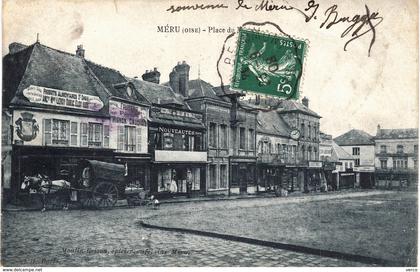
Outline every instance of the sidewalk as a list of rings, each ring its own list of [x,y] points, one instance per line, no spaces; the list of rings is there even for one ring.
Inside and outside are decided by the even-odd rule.
[[[287,202],[316,201],[329,199],[333,199],[349,197],[355,197],[367,195],[386,194],[396,192],[394,191],[388,191],[368,189],[348,189],[348,190],[325,192],[309,192],[311,193],[295,192],[289,193],[288,197],[277,197],[280,199]],[[182,197],[175,197],[167,199],[163,199],[159,200],[162,205],[177,203],[181,203],[215,201],[243,200],[248,199],[276,198],[275,193],[262,193],[258,194],[253,194],[225,196],[224,195],[214,196],[208,196],[192,198]],[[12,212],[21,211],[40,211],[40,207],[31,207],[19,206],[11,204],[7,204],[6,206],[2,207],[2,211],[8,211]],[[118,200],[114,208],[125,208],[129,207],[126,200]],[[76,207],[70,207],[70,209],[81,209]]]

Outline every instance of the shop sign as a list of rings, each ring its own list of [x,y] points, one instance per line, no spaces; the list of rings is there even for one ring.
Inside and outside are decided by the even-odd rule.
[[[23,94],[31,103],[35,103],[47,105],[57,106],[69,108],[79,109],[93,111],[98,111],[103,108],[104,104],[103,103],[98,96],[95,96],[56,89],[30,85],[29,87],[23,90]]]
[[[340,173],[341,176],[352,176],[355,174],[353,173]]]
[[[160,108],[160,114],[168,115],[172,116],[190,118],[196,118],[200,120],[202,119],[202,116],[199,114],[188,112],[186,111],[182,111],[174,109]]]
[[[322,168],[322,161],[309,161],[309,168]]]
[[[130,125],[141,126],[147,126],[147,110],[143,107],[138,106],[121,102],[113,101],[109,101],[109,112],[111,116],[111,123],[117,123]]]
[[[373,172],[375,171],[375,167],[373,166],[357,166],[359,167],[354,167],[354,169],[352,170],[359,172]]]
[[[201,135],[201,132],[185,129],[172,128],[164,127],[159,127],[158,130],[159,132],[168,133],[178,134],[191,135]]]

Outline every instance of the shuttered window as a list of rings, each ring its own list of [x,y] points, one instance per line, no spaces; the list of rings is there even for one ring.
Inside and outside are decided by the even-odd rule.
[[[104,147],[109,147],[109,142],[110,134],[109,125],[104,125]]]
[[[84,147],[88,146],[88,124],[86,123],[81,123],[80,126],[80,145]]]
[[[142,130],[141,128],[137,128],[136,130],[136,134],[137,148],[137,152],[140,153],[141,153],[142,143]]]
[[[47,145],[51,145],[52,143],[52,120],[50,119],[44,119],[44,144]]]
[[[73,146],[77,146],[78,144],[78,127],[77,122],[71,122],[70,127],[70,145]]]
[[[120,151],[124,151],[124,137],[125,135],[124,130],[124,126],[118,126],[118,130],[117,145],[117,149]]]

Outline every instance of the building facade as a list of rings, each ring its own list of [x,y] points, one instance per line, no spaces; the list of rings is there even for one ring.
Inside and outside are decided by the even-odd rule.
[[[375,143],[375,167],[376,171],[377,187],[381,188],[385,188],[405,186],[417,187],[418,161],[418,129],[383,129],[378,125],[376,136],[374,137]]]
[[[352,155],[355,160],[353,169],[356,173],[356,186],[360,186],[362,188],[373,188],[375,185],[374,165],[375,151],[375,143],[373,137],[369,134],[361,130],[353,129],[333,139],[340,146],[348,153]]]

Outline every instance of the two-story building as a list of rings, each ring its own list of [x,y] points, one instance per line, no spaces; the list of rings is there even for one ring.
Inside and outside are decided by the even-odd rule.
[[[204,145],[205,126],[203,125],[202,114],[192,110],[181,95],[174,92],[170,87],[159,84],[159,76],[155,69],[142,74],[143,81],[134,78],[130,80],[138,91],[152,104],[149,126],[149,151],[152,156],[151,175],[151,182],[150,189],[152,193],[156,193],[162,197],[170,193],[173,195],[186,195],[188,192],[188,183],[191,187],[191,193],[195,196],[204,195],[206,192],[206,181],[207,151]],[[176,184],[176,192],[172,191],[171,186],[173,180]]]
[[[36,42],[29,46],[14,43],[9,46],[9,53],[3,59],[3,107],[11,116],[10,123],[2,126],[9,126],[12,131],[12,156],[10,189],[16,196],[20,189],[20,185],[25,175],[34,175],[41,172],[53,178],[62,178],[71,179],[74,168],[80,159],[97,159],[107,161],[113,161],[114,149],[111,133],[111,124],[108,99],[111,94],[102,83],[92,74],[80,53],[72,54],[56,50]],[[147,118],[147,107],[143,109],[142,119]]]
[[[362,188],[371,188],[375,186],[374,171],[375,145],[373,137],[369,134],[362,130],[353,129],[333,139],[340,146],[348,153],[352,155],[355,160],[355,163],[353,169],[356,173],[356,186],[360,186]]]
[[[418,162],[418,129],[413,128],[407,129],[383,129],[378,124],[376,136],[374,137],[375,145],[375,163],[377,187],[382,188],[393,187],[397,187],[405,185],[415,187],[417,186]]]

